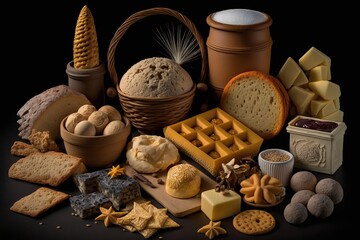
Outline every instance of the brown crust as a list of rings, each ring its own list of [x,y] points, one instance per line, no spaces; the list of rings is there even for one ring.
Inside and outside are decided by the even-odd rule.
[[[279,97],[280,103],[282,107],[279,111],[279,120],[274,128],[271,133],[267,134],[259,134],[264,140],[268,140],[274,137],[279,134],[283,127],[285,123],[288,116],[290,102],[289,97],[286,90],[283,85],[279,81],[279,80],[272,76],[264,73],[260,71],[248,71],[239,74],[231,79],[225,86],[222,94],[220,102],[220,106],[224,109],[225,101],[226,96],[230,88],[237,82],[251,77],[255,77],[269,83],[271,87],[275,90],[274,93]],[[241,121],[243,119],[237,119]],[[256,129],[252,129],[256,132]]]

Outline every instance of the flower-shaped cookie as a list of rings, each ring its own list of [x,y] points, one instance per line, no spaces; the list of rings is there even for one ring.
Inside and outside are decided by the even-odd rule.
[[[266,174],[262,176],[260,174],[254,173],[248,178],[244,180],[240,183],[241,188],[240,193],[244,194],[244,200],[251,203],[260,204],[268,203],[273,204],[277,203],[280,199],[285,193],[285,189],[279,179]]]

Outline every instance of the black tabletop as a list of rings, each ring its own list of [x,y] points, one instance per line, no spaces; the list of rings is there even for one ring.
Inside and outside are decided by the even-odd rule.
[[[108,1],[73,1],[44,4],[30,1],[19,5],[11,4],[4,8],[12,17],[2,21],[6,67],[2,71],[9,71],[9,77],[2,77],[3,91],[1,95],[3,110],[1,123],[0,206],[0,233],[2,239],[145,239],[139,234],[125,231],[120,227],[114,226],[106,228],[102,222],[95,224],[93,219],[81,219],[72,215],[73,211],[67,202],[57,206],[38,218],[33,218],[12,212],[9,208],[15,201],[37,189],[41,185],[15,180],[9,178],[7,172],[12,163],[19,159],[9,152],[14,141],[20,140],[16,113],[27,100],[48,88],[61,84],[67,84],[66,65],[72,58],[72,45],[76,20],[83,5],[87,4],[94,17],[98,34],[100,58],[107,62],[107,51],[110,41],[116,30],[128,16],[138,11],[153,7],[168,7],[180,12],[193,21],[205,40],[208,34],[209,28],[205,20],[208,15],[216,11],[233,8],[247,8],[261,11],[270,15],[273,20],[271,31],[273,41],[270,73],[275,76],[289,55],[298,60],[312,45],[331,57],[332,81],[340,85],[341,89],[340,103],[347,129],[344,136],[343,157],[343,164],[333,175],[314,172],[318,179],[330,177],[340,182],[344,190],[344,200],[336,205],[331,216],[321,220],[310,215],[304,224],[293,225],[286,222],[283,216],[283,212],[293,193],[288,189],[284,202],[274,207],[264,209],[272,214],[276,220],[276,227],[269,233],[255,237],[260,239],[324,239],[355,231],[349,217],[356,212],[350,202],[355,192],[353,186],[353,163],[356,158],[351,135],[354,139],[354,113],[357,109],[352,109],[356,95],[350,101],[350,90],[355,85],[357,69],[353,66],[352,59],[356,45],[352,45],[353,37],[347,31],[352,26],[345,21],[351,20],[351,6],[333,5],[329,3],[315,7],[312,2],[286,2],[279,6],[269,1],[255,1],[209,0],[202,4],[173,0],[151,1],[147,0],[135,1],[126,0],[115,3]],[[123,71],[138,60],[156,53],[147,45],[148,35],[146,26],[139,24],[129,31],[120,44],[117,59],[119,71]],[[182,227],[160,230],[150,239],[209,239],[203,234],[197,233],[198,229],[210,222],[205,214],[200,211],[181,218],[177,218],[169,214]],[[242,234],[232,226],[232,217],[221,220],[222,227],[226,229],[227,234],[216,237],[216,239],[253,239],[254,237]],[[289,135],[284,128],[275,138],[263,143],[261,149],[272,147],[289,149]],[[70,178],[56,189],[75,195],[80,193]],[[120,108],[118,98],[107,98],[106,102]],[[148,199],[158,207],[163,207],[146,193],[142,192],[143,197]],[[183,157],[203,171],[202,167],[184,155]],[[348,11],[348,18],[340,18],[338,13]],[[106,76],[105,86],[113,86],[111,80]],[[242,210],[255,208],[242,203]],[[123,155],[117,161],[124,164],[125,160]],[[137,134],[135,128],[133,134]]]

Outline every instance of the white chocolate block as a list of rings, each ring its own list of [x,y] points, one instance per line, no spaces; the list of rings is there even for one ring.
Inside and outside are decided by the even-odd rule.
[[[316,99],[318,100],[312,100],[310,103],[310,108],[311,112],[310,110],[312,116],[315,117],[316,117],[322,108],[326,106],[325,105],[329,102],[327,101],[332,101],[330,100]]]
[[[299,75],[299,74],[302,70],[300,66],[296,63],[294,59],[290,57],[288,57],[288,58],[283,65],[280,70],[277,77],[279,78],[287,90],[288,89],[293,85],[293,84]]]
[[[304,88],[297,86],[293,86],[288,92],[290,98],[293,103],[296,107],[298,114],[304,114],[310,108],[310,104],[311,100],[313,100],[315,96],[315,93],[305,88]]]
[[[201,209],[206,215],[210,220],[215,221],[223,219],[229,217],[233,216],[240,212],[241,208],[241,198],[239,194],[231,190],[229,190],[228,194],[223,194],[223,192],[216,192],[215,189],[205,191],[201,193]]]
[[[326,116],[327,116],[337,111],[336,107],[335,106],[334,101],[330,100],[328,100],[328,101],[324,107],[318,112],[317,116],[314,117],[321,118],[321,119],[324,118]]]
[[[300,71],[298,76],[293,84],[295,86],[301,86],[307,84],[309,81],[306,75],[303,71]]]
[[[339,122],[343,122],[344,112],[340,110],[338,110],[333,113],[322,118],[323,119],[335,121]]]
[[[332,101],[334,101],[335,107],[337,110],[340,110],[340,98],[336,98]]]
[[[319,65],[309,70],[309,77],[308,79],[310,82],[315,81],[326,80],[330,80],[329,71],[329,66],[325,65]]]
[[[309,88],[315,93],[321,97],[326,100],[332,100],[341,96],[341,92],[340,87],[339,85],[330,81],[323,80],[321,81],[310,82],[309,84]]]
[[[330,57],[329,57],[315,47],[311,47],[299,60],[299,64],[304,71],[307,71],[319,65],[325,65],[329,67],[329,70],[331,65],[331,61]]]

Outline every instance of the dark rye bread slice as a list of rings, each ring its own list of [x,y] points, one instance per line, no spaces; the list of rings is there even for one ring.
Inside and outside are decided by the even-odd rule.
[[[59,204],[64,201],[70,197],[70,195],[66,193],[45,187],[40,187],[32,193],[28,195],[23,197],[14,203],[10,208],[12,211],[33,217],[37,217],[39,216],[51,208]]]
[[[80,158],[76,157],[60,152],[53,151],[49,151],[44,153],[38,152],[32,153],[29,155],[20,159],[11,165],[8,171],[8,176],[12,178],[39,184],[47,184],[51,186],[58,186],[74,174],[86,171],[86,169]]]
[[[289,102],[281,85],[277,82],[275,78],[260,71],[250,71],[241,73],[231,79],[225,86],[221,97],[220,108],[234,117],[251,129],[266,141],[274,137],[280,132],[284,125],[288,114],[289,106]]]

